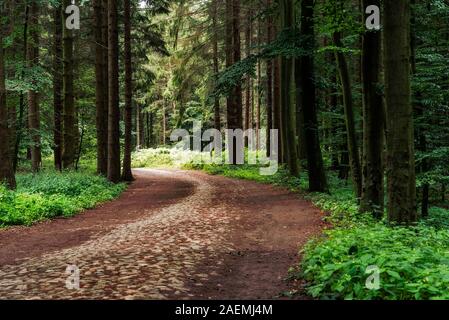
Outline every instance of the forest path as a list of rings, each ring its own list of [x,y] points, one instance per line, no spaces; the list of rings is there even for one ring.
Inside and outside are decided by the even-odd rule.
[[[165,299],[237,299],[271,299],[295,285],[284,281],[288,268],[297,262],[298,249],[311,237],[319,233],[323,226],[322,214],[308,202],[283,189],[248,181],[236,180],[192,171],[139,169],[134,171],[137,179],[119,199],[69,219],[58,219],[38,224],[29,228],[19,227],[0,231],[0,299]],[[80,289],[67,289],[67,266],[75,266],[79,269]]]

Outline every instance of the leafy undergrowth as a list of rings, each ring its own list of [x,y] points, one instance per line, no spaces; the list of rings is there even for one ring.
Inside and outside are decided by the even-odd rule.
[[[17,190],[13,191],[6,190],[3,186],[0,186],[0,227],[4,227],[14,225],[30,225],[35,222],[61,216],[68,217],[80,212],[80,211],[94,207],[100,203],[111,200],[119,196],[125,188],[124,184],[115,185],[107,181],[105,178],[88,173],[74,172],[68,172],[60,173],[52,171],[48,171],[36,174],[17,174]]]
[[[331,189],[330,194],[312,194],[303,192],[303,196],[311,200],[317,207],[329,213],[327,220],[333,225],[332,229],[325,230],[321,236],[312,240],[303,248],[300,272],[292,271],[291,276],[305,279],[308,284],[306,290],[312,297],[320,299],[382,299],[389,300],[402,299],[406,300],[423,299],[449,299],[449,215],[449,210],[435,207],[431,208],[429,217],[413,227],[389,226],[386,221],[375,221],[370,215],[358,213],[358,206],[350,185],[331,174],[329,178]],[[186,163],[183,168],[202,170],[210,174],[221,175],[233,178],[252,180],[286,187],[294,191],[307,190],[306,173],[300,178],[291,177],[283,167],[273,176],[264,176],[260,175],[258,166],[201,165]],[[369,289],[366,284],[372,274],[367,267],[374,267],[378,269],[379,281],[378,288]]]

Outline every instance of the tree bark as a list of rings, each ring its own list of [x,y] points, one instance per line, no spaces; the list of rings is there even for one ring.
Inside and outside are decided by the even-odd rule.
[[[120,131],[119,124],[120,120],[119,97],[119,63],[118,40],[118,16],[117,1],[113,0],[108,0],[108,78],[109,82],[108,95],[109,117],[108,126],[108,180],[114,183],[120,182],[121,175],[120,150]]]
[[[106,99],[105,73],[107,69],[107,62],[104,58],[105,52],[106,50],[103,27],[104,23],[104,9],[102,0],[94,0],[93,4],[94,8],[94,26],[95,48],[95,63],[96,85],[96,123],[97,145],[97,173],[104,176],[107,176],[107,150],[108,124],[108,103]]]
[[[5,183],[8,188],[12,189],[16,189],[16,184],[10,150],[10,134],[8,126],[8,115],[6,95],[5,78],[4,50],[3,47],[3,26],[0,24],[0,138],[0,183]],[[2,8],[0,6],[0,12],[3,16]]]
[[[355,192],[357,197],[360,198],[362,193],[362,179],[360,159],[356,133],[354,116],[352,92],[349,71],[346,59],[343,53],[339,51],[335,52],[343,94],[343,98],[345,113],[345,118],[347,134],[347,140],[350,164],[350,165]],[[340,48],[342,48],[341,36],[341,32],[334,32],[333,36],[335,45]]]
[[[122,180],[130,182],[134,180],[132,173],[131,166],[132,138],[132,116],[133,112],[132,103],[133,92],[132,79],[132,62],[131,39],[131,4],[130,0],[124,0],[124,14],[125,34],[124,38],[125,56],[125,116],[124,114],[125,122],[125,140],[123,166]]]
[[[281,163],[285,163],[283,153],[284,146],[283,145],[284,143],[282,139],[283,136],[282,131],[284,127],[281,124],[282,115],[281,117],[280,90],[280,59],[276,57],[273,61],[273,128],[278,131],[278,158]],[[273,29],[274,35],[277,35],[277,29],[275,24]]]
[[[270,130],[273,129],[273,60],[267,60],[266,75],[266,80],[267,94],[266,103],[267,131],[266,144],[267,152],[267,156],[270,156],[271,144],[270,134]],[[267,24],[267,43],[271,43],[272,39],[273,30],[273,20],[271,15],[269,14]],[[272,4],[271,0],[267,0],[266,5],[267,9],[270,9]]]
[[[28,124],[32,142],[31,149],[31,160],[32,170],[37,173],[40,169],[42,160],[41,155],[40,119],[39,94],[36,90],[30,90],[28,93],[28,105],[29,109],[28,116]],[[27,58],[29,68],[39,66],[39,7],[36,2],[32,2],[30,6],[30,19],[31,25],[30,34],[31,42],[28,48]]]
[[[62,154],[63,166],[65,169],[74,167],[78,143],[77,144],[78,129],[76,123],[76,116],[74,92],[74,67],[73,46],[74,42],[73,31],[66,28],[65,26],[65,22],[69,15],[65,13],[65,8],[71,4],[71,0],[64,0],[62,8],[63,16],[62,25],[63,23],[63,54],[64,58],[63,79],[63,88],[64,100],[63,107],[64,111],[63,120],[63,156]]]
[[[226,66],[229,67],[233,64],[241,60],[240,38],[240,31],[239,27],[240,21],[240,4],[238,0],[227,0],[226,3]],[[237,85],[232,91],[230,95],[227,99],[227,122],[229,130],[242,129],[242,93],[241,86]],[[234,165],[237,164],[237,144],[234,137],[233,149],[229,151],[229,162]]]
[[[280,82],[280,97],[283,131],[282,129],[283,140],[285,144],[284,152],[290,173],[294,176],[299,176],[299,172],[297,146],[295,104],[295,86],[294,81],[295,63],[294,58],[282,56],[281,59],[281,67],[280,71],[281,75]],[[281,0],[280,5],[281,27],[292,32],[294,28],[294,4],[292,0]]]
[[[300,99],[299,105],[303,114],[304,122],[304,136],[309,175],[309,190],[313,192],[328,192],[328,185],[322,156],[318,131],[317,106],[316,95],[315,72],[313,53],[300,58],[300,66],[295,66],[300,68],[299,73],[299,82],[298,86],[301,91],[299,95]],[[307,47],[311,49],[315,47],[315,37],[313,17],[314,17],[314,0],[301,0],[301,34],[309,39]]]
[[[53,80],[53,95],[54,117],[54,161],[55,169],[61,171],[62,169],[62,149],[63,141],[62,130],[63,102],[62,90],[63,88],[63,80],[61,71],[63,67],[62,36],[63,32],[62,17],[62,7],[57,5],[54,9],[54,41]]]
[[[218,16],[218,0],[214,0],[212,6],[213,6],[212,11],[212,16],[213,26],[212,24],[213,32],[213,70],[216,81],[218,76],[219,71],[219,67],[218,44],[218,26],[217,22]],[[214,129],[221,131],[220,106],[220,101],[219,97],[214,97]]]
[[[15,173],[17,170],[19,158],[19,151],[23,133],[25,125],[24,123],[25,113],[25,97],[23,92],[21,92],[19,100],[19,115],[16,124],[16,135],[14,152],[13,157],[13,167]],[[29,5],[25,5],[25,13],[23,33],[23,59],[26,60],[28,47],[28,36],[29,14]],[[25,76],[25,72],[26,71],[22,70],[21,75],[21,79],[23,80]]]
[[[362,74],[363,96],[363,115],[364,119],[363,123],[364,129],[363,146],[363,176],[361,206],[360,208],[361,212],[369,212],[378,218],[382,217],[384,210],[384,169],[383,162],[384,140],[384,110],[382,98],[379,87],[381,81],[380,76],[381,63],[380,59],[381,49],[381,35],[380,31],[373,30],[364,33],[362,40]],[[365,8],[371,4],[380,6],[380,0],[371,1],[363,0],[362,8]],[[367,13],[364,13],[364,22],[367,17]]]
[[[387,112],[387,154],[388,218],[390,222],[410,224],[417,220],[416,199],[416,188],[414,154],[414,139],[411,97],[410,70],[410,0],[399,1],[391,0],[384,0],[384,33],[383,37],[384,45],[385,87],[385,96]]]

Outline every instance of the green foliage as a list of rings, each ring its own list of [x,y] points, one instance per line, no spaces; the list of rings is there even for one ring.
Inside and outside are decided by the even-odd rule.
[[[132,168],[159,168],[166,167],[164,168],[172,167],[174,164],[171,155],[170,149],[164,148],[157,149],[145,149],[137,151],[133,153],[132,160]]]
[[[331,299],[431,299],[449,298],[447,290],[449,283],[449,229],[438,230],[423,224],[415,227],[392,227],[379,223],[373,223],[351,228],[338,228],[327,231],[323,237],[308,244],[306,248],[302,264],[302,276],[312,284],[308,287],[308,291],[314,298]],[[367,267],[375,265],[380,269],[380,288],[376,290],[370,290],[366,288],[365,283],[368,276],[365,272]]]
[[[49,171],[37,174],[18,174],[17,179],[18,187],[16,191],[10,191],[0,185],[0,227],[4,227],[14,225],[30,225],[35,222],[61,216],[66,217],[71,216],[85,209],[94,207],[100,203],[116,198],[125,188],[124,184],[115,185],[108,182],[105,178],[91,174],[71,172],[59,173]]]

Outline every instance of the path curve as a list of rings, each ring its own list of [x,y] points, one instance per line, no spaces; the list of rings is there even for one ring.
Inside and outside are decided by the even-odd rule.
[[[232,299],[269,299],[278,297],[281,292],[291,289],[293,284],[284,281],[289,267],[295,264],[299,248],[311,237],[318,234],[324,225],[320,211],[294,194],[276,187],[189,171],[140,169],[134,171],[137,179],[119,199],[69,219],[59,219],[42,223],[29,228],[20,227],[0,230],[0,299]],[[80,289],[67,289],[67,280],[71,279],[67,266],[74,266],[79,269]]]

